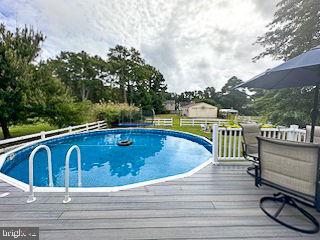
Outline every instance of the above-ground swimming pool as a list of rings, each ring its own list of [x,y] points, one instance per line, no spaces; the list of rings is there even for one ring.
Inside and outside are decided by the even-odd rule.
[[[82,133],[53,138],[48,140],[42,141],[6,154],[0,162],[0,171],[2,176],[8,176],[8,179],[16,179],[24,185],[29,184],[29,178],[28,161],[31,151],[37,146],[41,144],[47,145],[51,149],[52,155],[52,161],[53,183],[54,187],[64,187],[65,173],[65,160],[66,154],[69,148],[74,145],[79,146],[81,153],[81,188],[96,188],[100,187],[113,188],[140,184],[143,185],[159,180],[171,179],[175,176],[182,177],[197,170],[210,162],[211,156],[211,142],[201,137],[185,133],[165,130],[147,129],[112,129]],[[35,155],[34,162],[34,186],[41,187],[48,187],[48,168],[47,155],[46,151],[42,149]],[[76,151],[73,151],[70,159],[70,186],[78,189],[77,180],[77,176],[78,172]],[[129,146],[117,146],[118,141],[127,139],[131,139],[134,143]]]

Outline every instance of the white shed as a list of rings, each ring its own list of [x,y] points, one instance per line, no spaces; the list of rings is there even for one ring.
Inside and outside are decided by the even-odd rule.
[[[197,103],[193,103],[185,106],[181,108],[182,115],[192,118],[217,118],[218,112],[218,108],[212,105],[208,104],[204,102],[201,102]]]

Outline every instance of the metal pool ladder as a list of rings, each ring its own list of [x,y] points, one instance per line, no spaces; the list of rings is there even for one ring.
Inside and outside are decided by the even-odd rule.
[[[34,157],[37,152],[41,149],[45,149],[47,153],[48,161],[48,168],[49,182],[49,186],[52,187],[53,187],[52,168],[51,151],[49,147],[45,145],[39,145],[32,151],[29,157],[29,190],[30,194],[27,200],[27,203],[31,203],[35,201],[36,201],[36,197],[34,196],[33,185],[33,169],[34,171],[33,165]]]
[[[63,203],[67,203],[71,201],[71,198],[69,194],[69,167],[70,157],[73,150],[76,149],[77,153],[78,171],[78,187],[80,187],[82,185],[81,180],[81,158],[80,149],[77,145],[73,145],[68,151],[66,156],[65,163],[65,199],[64,197]]]

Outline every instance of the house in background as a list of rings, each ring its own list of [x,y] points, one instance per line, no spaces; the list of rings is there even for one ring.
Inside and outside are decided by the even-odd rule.
[[[193,101],[182,101],[178,103],[178,110],[181,111],[182,111],[182,108],[188,105],[196,103]]]
[[[218,108],[214,106],[204,102],[201,102],[197,103],[192,103],[188,105],[181,107],[181,114],[188,117],[193,118],[217,118],[218,114]]]
[[[168,100],[164,102],[164,106],[165,110],[169,112],[170,113],[176,113],[176,105],[175,100]]]

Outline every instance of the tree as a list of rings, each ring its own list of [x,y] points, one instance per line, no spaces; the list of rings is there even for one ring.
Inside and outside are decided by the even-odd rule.
[[[163,105],[164,95],[167,88],[164,77],[155,67],[145,63],[145,61],[141,56],[138,50],[131,48],[129,49],[123,46],[117,45],[116,47],[110,49],[108,54],[109,74],[113,76],[116,84],[122,93],[122,102],[132,104],[148,110],[153,109],[157,112],[163,111]]]
[[[228,80],[228,81],[222,88],[220,94],[219,100],[219,104],[225,108],[233,108],[239,111],[240,114],[247,115],[252,115],[253,113],[250,108],[249,105],[251,102],[250,98],[246,92],[242,90],[238,89],[234,89],[234,87],[244,82],[238,78],[234,76]]]
[[[61,79],[71,89],[73,94],[81,101],[90,100],[93,102],[97,102],[102,99],[106,98],[106,90],[104,85],[108,82],[108,70],[107,63],[102,59],[98,56],[91,56],[83,51],[79,53],[69,52],[61,52],[57,58],[50,60],[48,64],[50,65],[55,75]]]
[[[43,117],[54,118],[54,110],[59,110],[59,106],[66,104],[72,100],[65,86],[57,79],[52,76],[51,72],[41,63],[37,65],[35,60],[39,53],[40,49],[40,44],[44,41],[44,37],[40,32],[36,32],[31,28],[16,29],[14,33],[7,30],[4,25],[0,25],[0,110],[0,122],[3,134],[5,138],[10,138],[9,125],[25,122],[32,118],[39,117]]]
[[[275,59],[286,61],[320,44],[320,5],[318,0],[282,0],[277,5],[277,10],[275,13],[273,21],[268,25],[269,31],[258,38],[256,43],[263,46],[265,50],[253,59],[255,61],[266,56],[271,56]],[[310,115],[312,92],[309,87],[304,88],[277,90],[268,92],[262,97],[259,96],[258,100],[254,103],[255,108],[262,113],[270,117],[270,119],[276,123],[286,125],[293,123],[298,123],[304,125],[310,121]],[[299,104],[295,103],[299,100],[301,101]]]
[[[267,91],[261,98],[256,98],[254,106],[256,110],[267,117],[272,123],[276,124],[285,125],[296,124],[302,126],[304,126],[306,122],[310,122],[311,120],[310,113],[312,108],[313,96],[314,95],[309,93],[312,92],[312,88],[294,88],[296,89],[274,90]]]
[[[62,127],[83,123],[86,119],[87,114],[82,113],[87,113],[91,104],[90,102],[75,102],[70,93],[70,89],[57,78],[53,76],[52,72],[48,65],[41,62],[37,67],[37,71],[33,75],[34,80],[32,81],[33,89],[28,98],[29,105],[29,118],[41,118],[45,120],[50,124]]]
[[[117,82],[119,87],[123,94],[123,102],[128,104],[128,98],[127,93],[129,89],[133,83],[131,80],[136,77],[134,74],[133,68],[144,64],[144,61],[141,56],[138,50],[131,48],[129,49],[125,47],[117,44],[114,48],[110,48],[108,54],[108,61],[110,65],[109,72],[112,75],[116,76],[118,80]]]
[[[275,12],[273,21],[266,26],[270,29],[262,36],[258,37],[256,43],[263,46],[266,49],[260,54],[253,59],[256,60],[269,55],[278,60],[288,60],[320,44],[320,5],[318,0],[281,0],[277,5],[277,11]]]
[[[30,79],[35,67],[31,64],[35,60],[39,53],[40,45],[44,40],[44,36],[40,33],[36,32],[32,29],[25,28],[21,29],[17,28],[15,33],[8,31],[2,23],[0,26],[0,70],[1,68],[0,77],[0,122],[4,137],[6,138],[10,137],[8,125],[9,125],[10,121],[16,121],[22,118],[23,113],[25,109],[25,94],[30,88]]]

